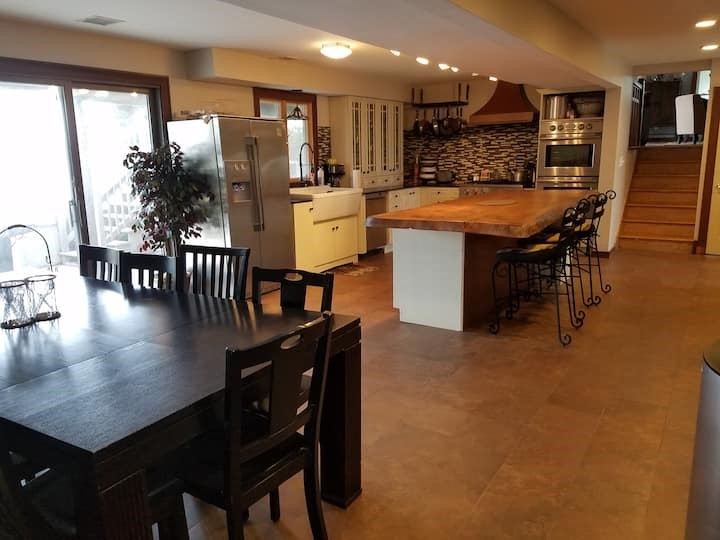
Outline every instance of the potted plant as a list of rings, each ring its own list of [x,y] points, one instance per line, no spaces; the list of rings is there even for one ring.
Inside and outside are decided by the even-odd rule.
[[[179,144],[171,143],[160,146],[150,152],[141,152],[137,146],[130,147],[131,152],[126,155],[123,165],[131,171],[132,195],[138,198],[140,205],[137,223],[132,226],[133,231],[143,230],[143,242],[140,251],[163,249],[166,255],[176,256],[178,252],[178,246],[188,239],[199,237],[202,229],[199,225],[207,220],[206,203],[214,199],[208,177],[197,169],[186,165]]]

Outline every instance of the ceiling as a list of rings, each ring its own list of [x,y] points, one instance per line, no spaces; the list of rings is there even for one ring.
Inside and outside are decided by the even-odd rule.
[[[314,1],[316,10],[324,15],[308,21],[288,14],[297,9],[311,8],[308,1],[299,2],[284,0],[256,2],[252,10],[217,0],[68,0],[61,2],[49,2],[45,0],[0,0],[0,16],[7,16],[78,29],[147,40],[186,50],[208,47],[221,47],[239,49],[271,57],[291,57],[333,67],[382,75],[413,83],[426,83],[468,78],[472,71],[484,76],[492,74],[506,80],[542,87],[570,87],[598,83],[594,78],[463,11],[446,0],[404,0],[378,1],[332,0],[333,9],[328,11],[328,0]],[[319,55],[320,44],[330,41],[347,41],[353,46],[354,54],[345,60],[334,61]],[[98,15],[120,19],[126,22],[104,27],[78,22],[81,18]],[[461,73],[442,72],[436,67],[439,61],[458,66]],[[430,58],[431,66],[422,66],[413,60],[418,54]],[[400,49],[403,53],[399,58],[390,54],[388,48]],[[333,31],[318,30],[317,25]],[[269,9],[275,13],[262,14]]]
[[[712,52],[701,51],[700,46],[709,43],[720,43],[720,1],[710,0],[624,0],[579,1],[574,0],[547,0],[575,20],[607,45],[608,49],[625,59],[631,65],[683,62],[720,57],[720,49]],[[709,29],[697,29],[693,26],[698,20],[717,19],[719,24]]]
[[[269,57],[289,57],[350,71],[355,70],[394,78],[409,83],[428,83],[468,78],[472,72],[539,87],[566,88],[602,84],[600,80],[465,11],[446,0],[276,0],[65,0],[61,3],[44,0],[0,0],[0,15],[85,30],[152,41],[183,50],[211,47],[239,49]],[[696,31],[692,26],[696,20],[713,14],[712,7],[718,0],[666,0],[661,10],[653,0],[587,0],[548,0],[575,19],[633,64],[694,60],[709,56],[698,49],[706,35],[720,41],[720,30]],[[334,41],[350,42],[354,52],[349,58],[337,62],[319,55],[320,44]],[[81,18],[98,14],[126,21],[106,28],[79,22]],[[436,67],[439,62],[459,66],[461,73],[442,72]],[[432,61],[429,67],[422,66],[414,61],[415,56],[426,56]],[[389,54],[390,47],[403,53],[399,58]]]

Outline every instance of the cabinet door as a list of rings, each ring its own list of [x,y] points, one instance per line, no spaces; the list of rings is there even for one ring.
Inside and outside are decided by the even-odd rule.
[[[378,154],[379,172],[382,174],[387,174],[392,171],[391,136],[391,122],[390,107],[387,102],[379,102],[377,105],[379,109],[379,129]]]
[[[430,187],[420,190],[420,205],[423,206],[431,204],[438,202],[439,192],[437,189],[429,188]]]
[[[417,208],[420,204],[420,197],[418,189],[409,189],[407,194],[406,203],[406,208],[408,209]]]
[[[394,103],[390,107],[390,114],[391,118],[390,127],[390,147],[391,151],[390,168],[391,172],[402,173],[402,169],[401,165],[403,157],[403,117],[402,104]]]
[[[397,211],[403,209],[402,202],[403,201],[402,192],[404,190],[394,190],[388,192],[387,199],[387,211],[390,212]]]
[[[334,229],[333,230],[335,249],[333,260],[337,260],[356,255],[358,253],[357,238],[357,220],[356,216],[351,216],[332,221]]]
[[[362,167],[363,175],[374,175],[377,171],[377,131],[376,108],[376,103],[372,101],[362,101],[362,108],[363,112],[361,126],[363,148],[362,163]]]
[[[445,188],[438,191],[437,202],[441,202],[445,201],[454,200],[459,197],[459,188]]]
[[[300,269],[312,271],[317,264],[316,259],[315,233],[313,220],[312,216],[313,206],[311,202],[293,204],[294,222],[295,255],[296,257],[295,266]]]
[[[362,162],[361,164],[363,135],[362,126],[363,126],[362,117],[363,112],[361,102],[358,100],[350,100],[351,129],[352,145],[351,154],[352,152],[352,170],[362,169]]]
[[[336,259],[336,245],[335,232],[336,220],[331,220],[314,224],[314,232],[313,230],[315,253],[314,261],[314,266],[320,266],[328,263]],[[354,241],[357,242],[357,237]]]

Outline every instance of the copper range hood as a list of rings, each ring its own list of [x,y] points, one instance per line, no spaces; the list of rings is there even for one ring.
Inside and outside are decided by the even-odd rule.
[[[480,109],[472,114],[469,118],[469,125],[489,125],[519,123],[530,123],[537,119],[539,112],[529,100],[522,86],[504,81],[498,81],[495,92],[488,102]]]

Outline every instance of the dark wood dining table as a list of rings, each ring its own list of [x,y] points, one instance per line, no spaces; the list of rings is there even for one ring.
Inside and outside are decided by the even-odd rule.
[[[225,378],[225,348],[246,348],[290,330],[318,316],[317,312],[154,290],[72,276],[57,280],[57,295],[61,318],[20,329],[0,331],[0,435],[12,449],[40,463],[68,463],[77,474],[75,491],[82,508],[79,525],[84,537],[103,539],[152,539],[151,524],[137,517],[146,515],[145,469],[186,442],[215,425],[222,406]],[[321,475],[323,500],[345,508],[360,494],[360,318],[341,314],[335,317],[321,432]]]

